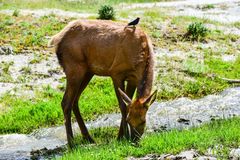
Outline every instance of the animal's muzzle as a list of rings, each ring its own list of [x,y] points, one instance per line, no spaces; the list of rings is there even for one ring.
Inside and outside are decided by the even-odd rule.
[[[128,123],[127,122],[127,126],[129,135],[129,139],[134,142],[138,142],[140,140],[141,136],[141,135],[137,130],[137,129],[133,127]]]

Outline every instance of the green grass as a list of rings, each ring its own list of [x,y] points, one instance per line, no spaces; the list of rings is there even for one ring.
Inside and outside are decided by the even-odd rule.
[[[196,7],[202,10],[206,10],[213,9],[216,7],[212,4],[207,4],[202,6],[198,6]]]
[[[206,28],[208,27],[205,27],[203,23],[194,22],[194,23],[189,24],[188,26],[186,35],[187,35],[189,39],[194,41],[195,39],[195,41],[198,40],[196,41],[202,40],[206,37],[209,32],[210,31]]]
[[[232,62],[223,61],[221,58],[216,58],[216,55],[211,55],[206,51],[206,55],[202,62],[200,62],[193,58],[189,58],[184,61],[174,62],[174,64],[179,64],[175,66],[171,65],[171,61],[163,66],[159,66],[158,73],[156,76],[155,86],[157,86],[158,90],[158,99],[174,99],[178,97],[184,97],[197,98],[202,97],[206,95],[216,93],[221,91],[231,86],[236,86],[237,84],[232,85],[220,79],[221,78],[239,79],[240,75],[240,57],[237,57],[236,61]],[[168,71],[165,74],[164,71]]]
[[[10,74],[9,71],[11,69],[9,69],[14,63],[13,61],[9,62],[4,62],[4,61],[0,63],[0,82],[12,82],[13,80],[13,79]]]
[[[225,62],[220,59],[212,58],[206,60],[206,64],[210,67],[212,72],[221,77],[230,78],[236,79],[240,77],[240,56],[238,56],[237,60],[234,62]]]
[[[95,130],[91,133],[95,133],[93,138],[100,139],[97,141],[97,145],[84,145],[78,146],[75,150],[67,152],[61,159],[65,160],[78,159],[123,159],[130,156],[139,157],[152,153],[161,154],[167,153],[176,154],[182,151],[192,149],[196,149],[200,154],[204,154],[208,148],[214,148],[217,146],[223,146],[223,149],[217,149],[218,154],[216,155],[218,159],[228,159],[228,154],[231,148],[238,147],[240,144],[240,118],[234,118],[227,120],[217,120],[203,126],[187,130],[174,130],[167,132],[156,133],[148,134],[141,140],[138,146],[133,145],[127,142],[117,142],[114,136],[111,136],[116,134],[116,129],[101,129]]]
[[[171,99],[175,99],[181,97],[197,98],[202,97],[206,95],[216,93],[221,91],[230,86],[229,85],[229,84],[217,78],[211,78],[201,74],[188,72],[186,73],[181,73],[171,72],[164,75],[159,75],[158,80],[155,85],[158,89],[158,99],[167,100]]]
[[[60,0],[62,1],[56,0],[50,0],[52,1],[46,0],[33,0],[35,1],[29,0],[12,0],[10,1],[6,0],[2,0],[0,3],[2,2],[2,5],[0,5],[0,10],[1,9],[33,9],[52,8],[56,8],[64,10],[75,11],[80,12],[84,12],[88,11],[89,12],[93,12],[97,13],[98,8],[102,5],[105,4],[111,5],[115,6],[121,3],[143,3],[147,1],[143,0],[96,0],[88,0],[74,1]],[[170,1],[168,0],[148,0],[148,2],[153,2],[166,1]]]
[[[60,105],[62,99],[63,93],[50,88],[51,87],[46,87],[43,91],[39,91],[34,98],[30,99],[26,97],[17,97],[9,95],[6,95],[0,99],[0,103],[6,108],[6,112],[0,113],[0,134],[7,133],[29,133],[35,129],[42,127],[52,126],[57,125],[62,125],[64,121],[63,120],[63,115],[62,110]],[[93,120],[98,116],[104,113],[115,112],[119,111],[113,87],[110,79],[102,78],[94,78],[90,83],[86,89],[81,97],[79,102],[80,108],[82,115],[85,120]]]
[[[236,22],[232,25],[235,27],[239,29],[240,29],[240,22]]]
[[[156,63],[157,74],[154,86],[158,89],[158,99],[163,99],[167,100],[185,96],[193,98],[198,98],[209,94],[213,94],[219,92],[228,87],[233,86],[217,77],[224,77],[236,79],[239,79],[239,67],[240,63],[238,59],[234,62],[224,62],[221,58],[222,54],[231,55],[239,55],[239,46],[235,43],[239,37],[239,36],[231,34],[224,34],[223,31],[215,30],[210,30],[204,39],[198,43],[192,42],[183,38],[187,31],[188,25],[194,22],[205,24],[210,24],[218,26],[223,24],[205,19],[185,16],[167,16],[158,9],[152,9],[151,11],[145,10],[143,21],[141,24],[143,28],[150,36],[155,46],[168,49],[170,52],[177,51],[182,51],[183,57],[186,52],[192,54],[186,59],[175,57],[162,57],[156,61],[165,63]],[[170,22],[165,27],[163,31],[158,26],[166,21]],[[208,43],[213,43],[213,47],[201,47]],[[149,16],[152,21],[147,21]],[[224,69],[228,66],[226,70]]]
[[[53,16],[55,15],[44,16],[40,18],[35,18],[31,16],[19,16],[21,17],[9,16],[4,14],[0,14],[0,45],[4,45],[9,44],[14,48],[15,53],[21,52],[23,50],[29,49],[34,50],[36,51],[46,49],[48,39],[46,38],[55,34],[63,28],[71,19],[58,19],[60,18]]]

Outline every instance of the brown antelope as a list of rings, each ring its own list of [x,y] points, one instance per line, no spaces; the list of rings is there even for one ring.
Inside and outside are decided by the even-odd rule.
[[[60,64],[63,68],[66,75],[67,83],[66,90],[61,104],[64,114],[66,131],[68,143],[71,148],[72,144],[73,134],[71,124],[71,111],[73,111],[83,136],[86,140],[93,143],[94,141],[91,137],[85,125],[80,113],[78,105],[78,101],[81,94],[91,79],[94,75],[105,76],[110,76],[112,79],[122,115],[121,123],[118,135],[118,139],[122,139],[124,137],[133,140],[137,140],[140,138],[144,131],[146,120],[146,114],[148,107],[152,104],[156,97],[156,92],[150,95],[153,78],[153,48],[150,40],[144,32],[138,28],[125,28],[125,24],[122,24],[110,21],[92,20],[76,20],[71,22],[60,32],[54,36],[52,38],[49,42],[49,46],[55,46],[56,53]],[[137,87],[137,95],[136,100],[132,101],[132,97]]]

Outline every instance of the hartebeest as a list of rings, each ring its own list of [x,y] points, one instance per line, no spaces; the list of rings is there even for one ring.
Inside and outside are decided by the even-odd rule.
[[[150,104],[156,99],[156,92],[150,95],[153,78],[153,50],[151,42],[147,35],[140,28],[125,28],[125,24],[118,23],[110,21],[92,20],[76,20],[69,23],[62,31],[57,34],[49,41],[49,45],[55,46],[56,53],[60,64],[63,68],[66,75],[67,83],[66,90],[61,104],[64,114],[67,139],[70,146],[72,145],[73,134],[71,124],[71,112],[72,109],[84,138],[90,142],[94,142],[87,129],[81,116],[78,106],[78,101],[81,94],[93,76],[93,75],[106,76],[110,76],[112,79],[122,115],[121,125],[119,130],[118,139],[125,137],[133,140],[137,140],[140,138],[144,131],[146,120],[146,113]],[[131,100],[135,91],[137,87],[137,96],[135,101]]]

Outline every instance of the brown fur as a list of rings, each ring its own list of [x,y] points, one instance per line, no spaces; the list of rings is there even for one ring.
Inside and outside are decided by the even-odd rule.
[[[119,92],[118,87],[125,92],[131,100],[135,90],[137,87],[137,102],[141,99],[147,100],[150,96],[153,78],[153,51],[150,39],[147,36],[140,28],[128,28],[124,29],[125,24],[117,23],[111,21],[87,20],[77,20],[70,23],[60,32],[54,36],[49,42],[49,46],[55,46],[56,52],[59,62],[63,68],[67,79],[67,88],[62,103],[62,107],[64,112],[67,135],[69,144],[71,143],[71,139],[73,138],[71,126],[71,110],[73,110],[81,130],[84,137],[91,142],[93,141],[88,132],[80,114],[77,103],[80,95],[89,82],[93,75],[105,76],[109,76],[113,79],[114,86],[119,103],[122,115],[122,120],[119,133],[119,138],[128,137],[127,124],[126,120],[128,112]],[[138,106],[142,106],[142,110],[144,109],[144,102],[140,105],[131,105],[132,110]],[[142,117],[145,117],[146,111],[141,111]],[[124,81],[128,82],[125,89]]]

